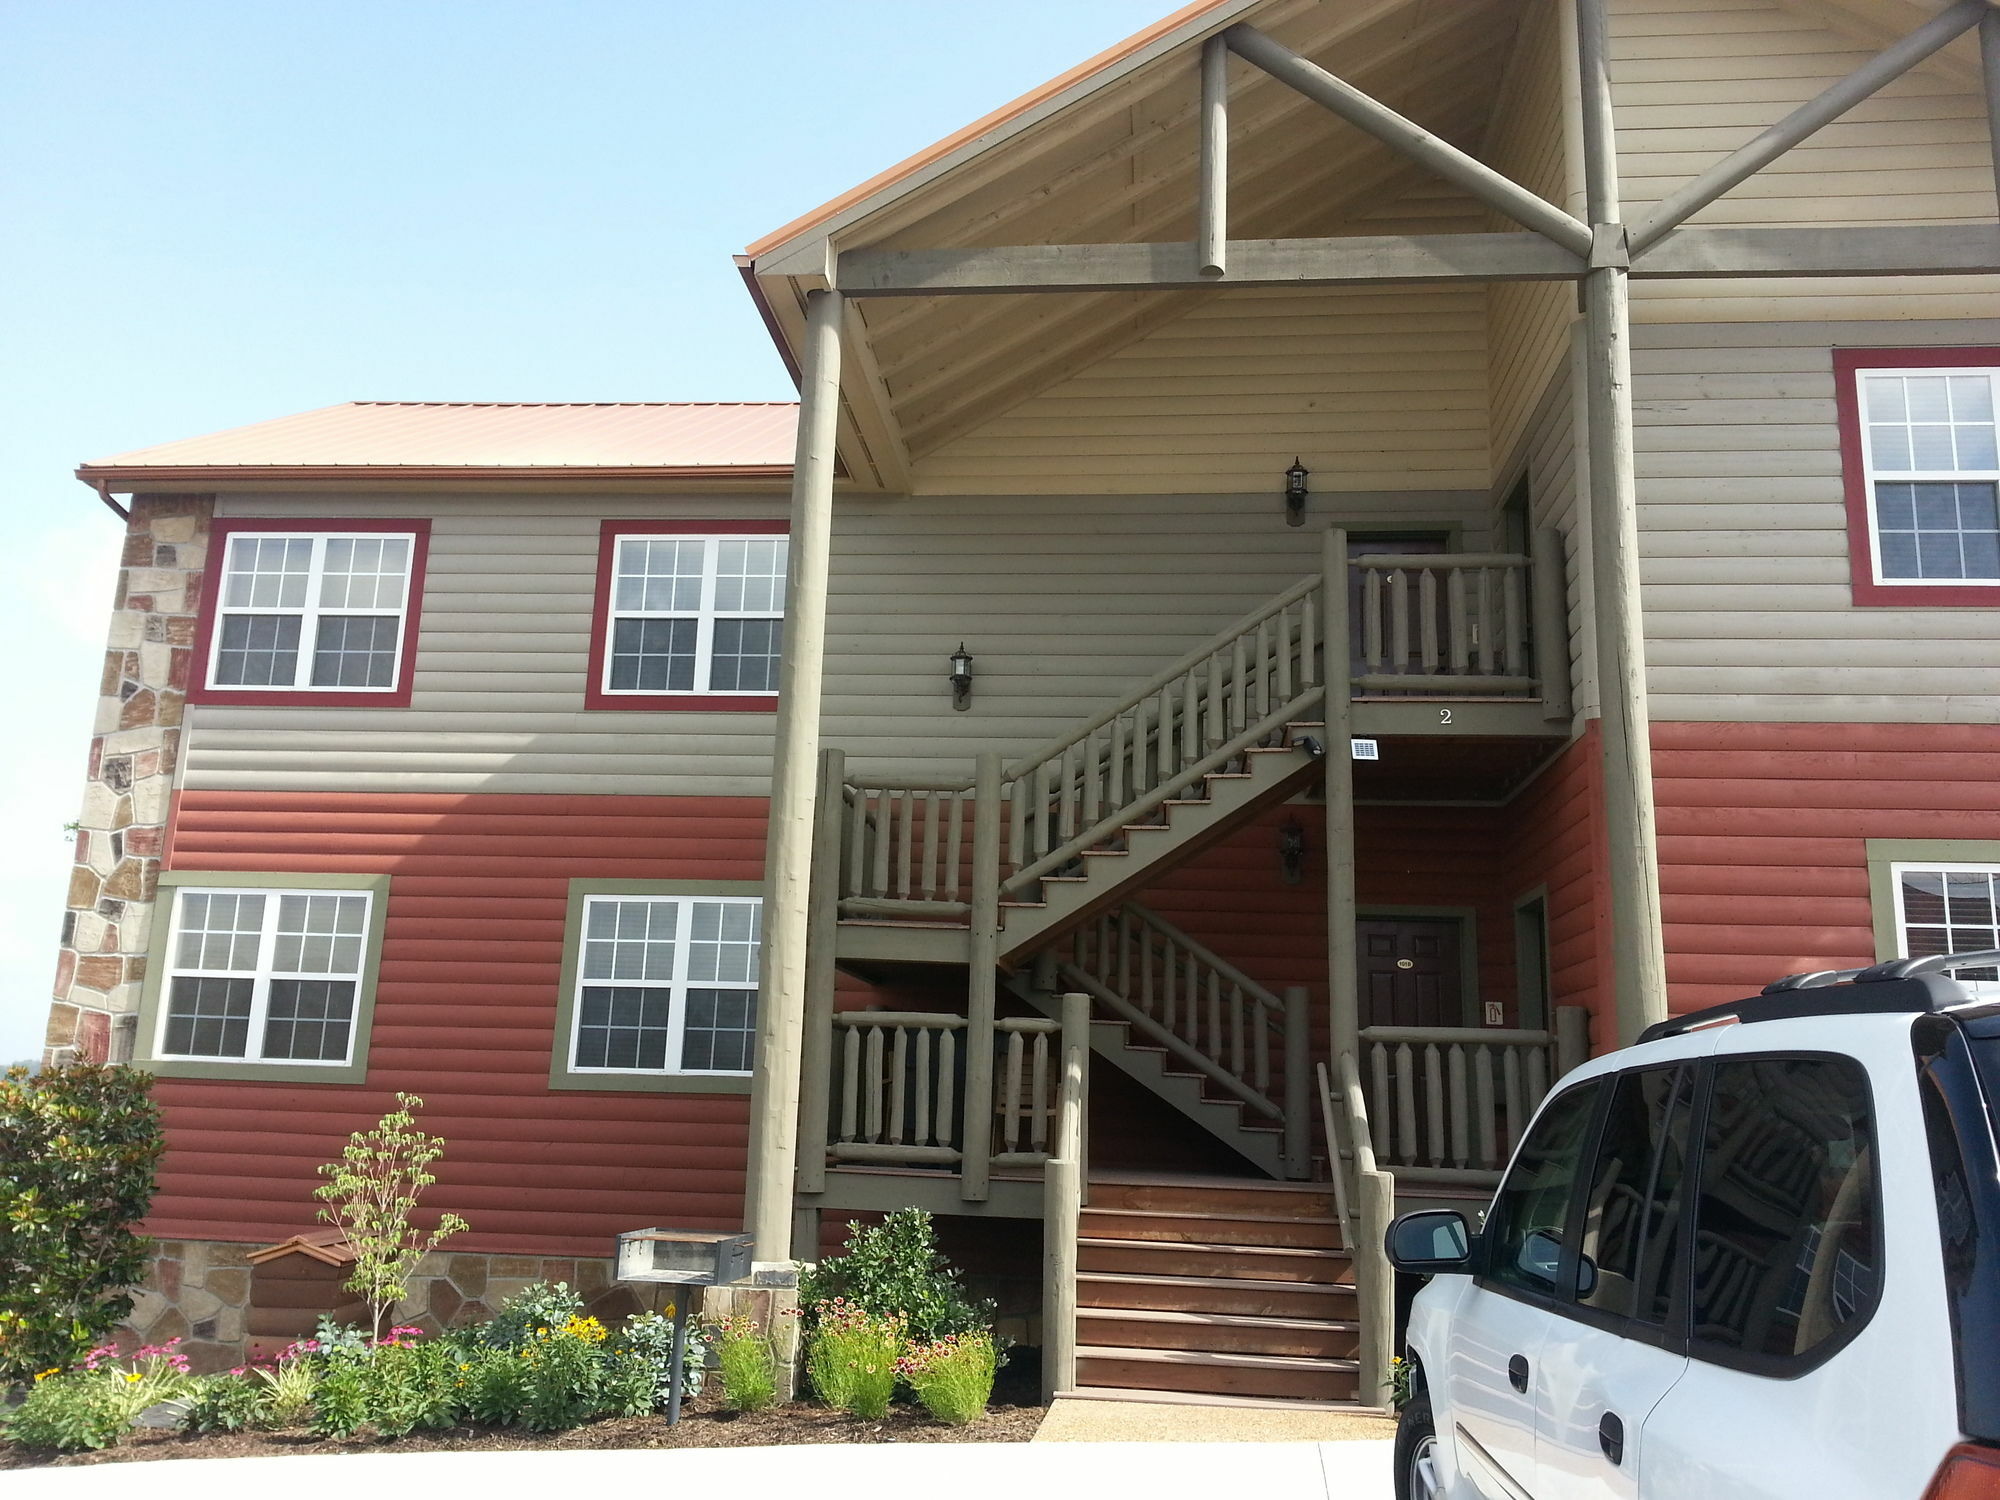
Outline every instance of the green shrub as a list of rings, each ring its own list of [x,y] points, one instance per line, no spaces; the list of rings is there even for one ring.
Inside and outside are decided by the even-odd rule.
[[[993,1311],[991,1303],[971,1300],[965,1294],[959,1273],[938,1250],[930,1214],[910,1207],[890,1213],[879,1226],[865,1227],[851,1222],[843,1252],[800,1274],[799,1304],[808,1310],[808,1329],[817,1318],[817,1307],[837,1300],[879,1315],[901,1318],[913,1338],[925,1341],[989,1326]]]
[[[143,1281],[152,1244],[133,1231],[150,1206],[162,1141],[158,1108],[150,1098],[151,1074],[120,1066],[70,1064],[32,1075],[18,1066],[0,1076],[0,1380],[25,1379],[39,1370],[66,1367],[112,1331],[133,1308],[127,1289]]]
[[[911,1346],[902,1360],[899,1373],[924,1407],[936,1420],[951,1425],[965,1425],[985,1414],[999,1363],[999,1352],[991,1333],[981,1330],[970,1333],[950,1335],[927,1344]]]
[[[108,1382],[90,1373],[50,1374],[38,1377],[20,1406],[0,1420],[8,1439],[25,1447],[71,1451],[103,1449],[112,1445],[130,1428],[133,1411]]]
[[[714,1336],[725,1399],[730,1408],[741,1411],[760,1411],[774,1403],[776,1395],[776,1359],[770,1340],[750,1317],[738,1316],[722,1320]]]
[[[871,1421],[885,1416],[897,1380],[897,1363],[904,1344],[904,1324],[900,1321],[836,1299],[818,1305],[808,1348],[808,1372],[814,1389],[826,1404]]]
[[[265,1391],[243,1376],[231,1373],[202,1377],[188,1396],[180,1430],[192,1434],[228,1433],[265,1425],[272,1415]]]
[[[567,1283],[542,1281],[531,1284],[505,1302],[498,1312],[477,1330],[479,1341],[493,1348],[517,1349],[530,1342],[538,1331],[558,1328],[571,1319],[584,1316],[584,1301]]]
[[[310,1417],[323,1361],[316,1357],[321,1347],[317,1340],[297,1341],[280,1352],[273,1364],[256,1366],[248,1373],[264,1387],[260,1393],[272,1425],[287,1427],[303,1423]]]
[[[616,1353],[628,1353],[645,1361],[655,1376],[655,1408],[665,1410],[672,1387],[672,1361],[673,1327],[671,1318],[654,1312],[630,1315],[622,1329],[612,1334],[606,1350]],[[684,1399],[694,1399],[704,1387],[709,1340],[703,1327],[689,1319],[682,1374]]]

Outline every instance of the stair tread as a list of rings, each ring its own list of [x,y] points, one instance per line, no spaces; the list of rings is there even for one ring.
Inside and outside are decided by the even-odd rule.
[[[1221,1368],[1316,1371],[1358,1371],[1358,1361],[1350,1357],[1274,1355],[1213,1351],[1176,1350],[1117,1346],[1095,1346],[1079,1344],[1074,1351],[1078,1360],[1095,1359]]]
[[[1191,1312],[1157,1309],[1081,1307],[1077,1309],[1078,1319],[1118,1320],[1201,1327],[1216,1327],[1311,1332],[1339,1331],[1344,1332],[1358,1331],[1359,1323],[1353,1320],[1300,1318],[1268,1315]]]
[[[1157,1287],[1163,1291],[1190,1289],[1239,1291],[1247,1295],[1310,1294],[1331,1298],[1355,1295],[1355,1287],[1350,1284],[1276,1282],[1245,1278],[1182,1276],[1125,1272],[1078,1271],[1077,1282]]]
[[[1279,1247],[1190,1241],[1141,1240],[1079,1236],[1079,1246],[1127,1249],[1159,1250],[1177,1253],[1206,1252],[1228,1255],[1303,1257],[1345,1261],[1350,1259],[1349,1251],[1309,1247]]]
[[[1144,1219],[1210,1222],[1234,1222],[1311,1225],[1338,1227],[1340,1220],[1334,1216],[1296,1215],[1233,1212],[1225,1210],[1200,1210],[1129,1208],[1106,1206],[1086,1206],[1080,1212],[1086,1220],[1092,1215],[1115,1216]]]
[[[1325,1411],[1388,1416],[1386,1409],[1356,1401],[1332,1401],[1271,1397],[1232,1396],[1215,1393],[1102,1386],[1080,1385],[1076,1388],[1056,1392],[1057,1398],[1113,1402],[1133,1402],[1158,1405],[1214,1406],[1256,1410]]]

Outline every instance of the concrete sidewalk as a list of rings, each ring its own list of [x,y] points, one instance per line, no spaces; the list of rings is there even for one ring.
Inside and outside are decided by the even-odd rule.
[[[1032,1439],[1037,1443],[1291,1443],[1316,1444],[1395,1439],[1394,1418],[1351,1411],[1147,1402],[1058,1397]]]
[[[829,1445],[764,1448],[356,1455],[165,1461],[9,1472],[0,1486],[9,1500],[130,1500],[131,1495],[225,1497],[280,1493],[288,1500],[352,1500],[360,1484],[377,1493],[513,1496],[707,1493],[748,1497],[811,1494],[819,1500],[879,1500],[884,1493],[935,1494],[946,1500],[1012,1500],[1038,1493],[1057,1499],[1091,1492],[1143,1494],[1150,1500],[1216,1500],[1253,1486],[1261,1500],[1390,1500],[1390,1442],[1372,1440],[1329,1443],[1094,1443]]]

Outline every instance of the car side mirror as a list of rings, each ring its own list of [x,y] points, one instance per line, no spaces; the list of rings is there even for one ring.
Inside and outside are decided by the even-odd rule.
[[[1455,1210],[1425,1210],[1404,1214],[1392,1222],[1385,1237],[1385,1251],[1394,1269],[1411,1274],[1430,1275],[1468,1272],[1473,1238],[1463,1215]]]

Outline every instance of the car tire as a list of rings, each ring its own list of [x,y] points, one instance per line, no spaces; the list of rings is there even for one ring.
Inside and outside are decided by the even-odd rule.
[[[1428,1395],[1418,1393],[1407,1402],[1400,1410],[1394,1448],[1395,1500],[1433,1500],[1442,1493],[1437,1465],[1437,1442],[1432,1408]]]

